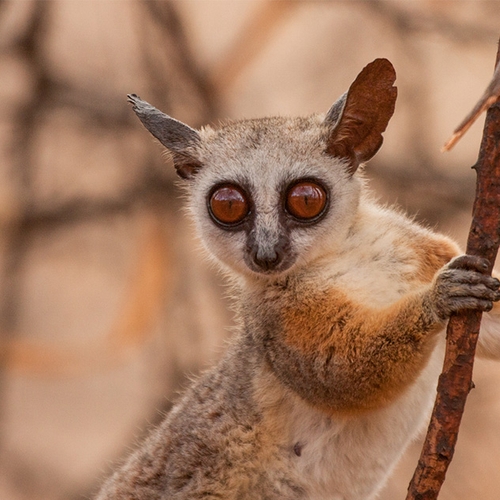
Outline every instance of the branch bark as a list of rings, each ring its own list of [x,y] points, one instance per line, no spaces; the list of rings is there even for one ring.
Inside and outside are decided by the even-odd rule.
[[[437,498],[453,455],[466,399],[470,390],[473,386],[472,375],[474,357],[482,314],[477,311],[469,311],[451,316],[447,331],[447,343],[443,371],[439,379],[436,400],[428,430],[417,468],[408,489],[406,500],[433,500]],[[487,113],[478,160],[473,167],[477,172],[476,193],[473,210],[473,218],[466,249],[467,254],[482,256],[489,260],[491,273],[500,243],[500,101],[492,105]],[[500,47],[497,55],[496,68],[500,59]]]

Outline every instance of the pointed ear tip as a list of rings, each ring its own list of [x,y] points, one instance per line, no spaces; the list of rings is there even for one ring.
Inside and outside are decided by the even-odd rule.
[[[132,109],[137,113],[138,112],[143,112],[148,108],[152,108],[152,106],[147,102],[143,100],[136,94],[127,94],[127,101],[132,105]]]
[[[133,112],[137,112],[142,102],[142,101],[138,95],[134,94],[127,94],[127,99],[128,103],[132,105]]]

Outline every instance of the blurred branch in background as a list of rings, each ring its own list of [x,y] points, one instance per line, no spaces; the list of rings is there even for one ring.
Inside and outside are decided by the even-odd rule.
[[[84,193],[41,204],[37,192],[40,188],[36,169],[40,164],[40,131],[47,126],[50,114],[60,109],[64,116],[79,115],[90,129],[102,129],[104,133],[123,134],[138,129],[124,99],[83,82],[62,78],[46,57],[48,40],[54,27],[54,12],[59,7],[57,2],[33,1],[23,7],[27,10],[23,26],[8,43],[1,46],[2,55],[19,59],[28,78],[29,94],[15,104],[3,103],[3,110],[9,117],[13,132],[8,151],[9,171],[15,203],[2,221],[3,265],[1,281],[0,323],[0,368],[3,381],[7,372],[19,372],[32,375],[66,377],[112,370],[117,364],[128,360],[151,336],[153,323],[166,299],[167,288],[171,290],[171,252],[165,216],[173,211],[178,204],[166,204],[164,200],[172,198],[172,177],[147,157],[138,169],[140,173],[134,183],[112,197],[90,196]],[[24,335],[19,328],[23,297],[22,287],[26,264],[26,254],[40,234],[52,234],[56,240],[61,229],[91,221],[124,216],[139,227],[137,259],[115,320],[111,324],[107,337],[85,349],[73,348]],[[217,117],[217,105],[213,90],[192,56],[176,7],[169,2],[138,2],[137,8],[143,11],[150,29],[157,23],[162,46],[169,55],[169,65],[152,64],[158,52],[155,45],[141,44],[146,66],[148,83],[160,96],[169,96],[173,106],[185,99],[190,100],[193,92],[183,93],[168,79],[168,70],[174,67],[188,87],[196,90],[198,106],[185,105],[199,110],[198,124]],[[47,489],[47,477],[40,483],[43,468],[17,457],[15,470],[10,466],[12,454],[2,453],[3,473],[24,477],[22,488],[28,496],[45,497],[37,491]],[[17,7],[11,2],[1,2],[0,12]],[[167,111],[172,106],[165,102]],[[2,424],[2,435],[7,431]]]
[[[218,100],[216,92],[205,71],[201,68],[186,36],[182,22],[175,3],[160,1],[138,2],[139,18],[143,21],[138,24],[140,31],[140,46],[142,59],[150,94],[157,104],[169,113],[174,114],[187,114],[186,119],[194,121],[193,126],[199,126],[218,117]]]
[[[12,333],[16,327],[16,305],[19,300],[15,284],[21,281],[19,275],[22,270],[24,250],[36,231],[50,231],[62,225],[76,224],[84,220],[107,217],[123,213],[133,214],[134,207],[144,205],[161,206],[163,197],[172,195],[172,182],[149,168],[149,163],[143,166],[141,179],[118,196],[110,199],[74,198],[55,206],[37,206],[32,191],[36,188],[33,179],[36,128],[43,126],[46,110],[61,108],[85,115],[93,127],[107,128],[115,132],[124,128],[134,128],[136,124],[124,103],[113,102],[106,94],[67,83],[62,83],[52,74],[44,57],[45,36],[49,27],[50,11],[55,4],[51,2],[37,1],[32,3],[32,11],[25,30],[7,50],[20,54],[29,70],[32,81],[32,90],[30,98],[15,110],[13,120],[15,131],[11,150],[13,161],[12,172],[17,186],[19,204],[14,220],[10,222],[10,241],[5,275],[2,281],[4,286],[2,306],[2,331]],[[185,72],[185,78],[190,79],[197,88],[210,113],[214,113],[215,105],[207,81],[202,78],[194,62],[189,60],[189,53],[180,21],[174,7],[168,2],[147,2],[139,4],[151,14],[151,18],[160,22],[171,50],[178,51],[177,61]],[[150,248],[146,245],[146,252],[152,252],[138,268],[143,268],[158,260],[168,249]],[[149,231],[153,236],[146,235],[146,241],[152,238],[150,245],[166,245],[159,240],[158,229],[148,215],[150,222],[142,220],[140,224],[153,225]],[[36,349],[28,349],[29,356],[22,356],[22,343],[17,343],[15,351],[20,359],[24,357],[24,366],[29,370],[26,360],[30,358],[40,367],[35,358]],[[165,75],[151,72],[148,79],[151,83],[165,89]],[[10,337],[3,345],[4,365],[18,366],[17,361],[8,361]],[[167,271],[162,264],[154,273],[165,275]],[[136,281],[132,285],[133,290],[144,287]],[[57,371],[57,364],[45,367]],[[129,332],[126,336],[130,340],[135,334]],[[144,280],[145,276],[138,272],[139,279]],[[127,316],[131,312],[127,306]]]
[[[282,0],[278,2],[270,0],[258,1],[254,12],[249,16],[248,21],[239,32],[235,40],[212,71],[214,85],[220,95],[225,95],[248,66],[255,62],[259,55],[267,46],[278,28],[289,16],[302,3],[292,0]]]
[[[72,377],[112,370],[117,364],[129,361],[139,347],[148,341],[151,330],[151,324],[159,313],[159,309],[164,302],[166,293],[172,290],[169,275],[172,264],[169,259],[169,250],[166,238],[164,220],[153,212],[142,211],[139,215],[138,223],[142,230],[139,234],[140,244],[137,261],[125,296],[107,337],[97,345],[91,345],[86,349],[62,348],[56,345],[51,346],[44,342],[12,336],[6,344],[0,344],[0,348],[9,354],[4,361],[4,369],[13,372],[18,372],[39,377]]]
[[[439,11],[439,2],[429,1],[429,10],[416,13],[414,10],[405,8],[401,2],[378,0],[366,0],[365,5],[376,14],[385,18],[399,31],[408,35],[416,35],[437,34],[448,39],[452,42],[463,45],[490,43],[497,35],[497,30],[485,24],[484,18],[478,21],[471,21],[467,18],[458,20],[450,16],[450,11],[453,7],[453,2],[442,2],[444,9]],[[478,8],[487,8],[486,1]],[[491,2],[491,7],[495,8],[494,2]]]
[[[10,354],[9,343],[14,339],[20,300],[20,276],[27,247],[29,243],[23,230],[23,221],[30,209],[33,185],[32,180],[33,170],[33,138],[38,118],[47,100],[49,84],[43,61],[43,38],[46,31],[48,18],[51,6],[50,2],[35,2],[23,30],[14,40],[9,50],[17,55],[28,69],[32,87],[31,98],[17,108],[13,113],[14,138],[10,147],[11,164],[9,166],[9,174],[17,202],[10,212],[11,219],[2,221],[4,232],[4,254],[1,284],[0,303],[0,337],[3,341],[0,353],[0,375],[3,379]],[[2,434],[6,431],[1,427]]]
[[[170,100],[174,102],[179,98],[175,94],[182,91],[184,99],[190,99],[193,94],[197,97],[197,104],[198,122],[193,126],[199,126],[218,118],[218,107],[216,90],[207,76],[206,72],[202,70],[191,47],[184,30],[184,26],[176,7],[172,2],[158,1],[149,1],[140,4],[147,14],[147,22],[143,25],[148,27],[148,32],[153,25],[161,41],[159,46],[165,48],[165,54],[161,54],[168,57],[167,66],[163,60],[154,61],[154,56],[162,51],[150,50],[155,44],[152,40],[148,40],[145,31],[142,46],[144,58],[148,61],[149,80],[152,84],[152,89],[158,99],[164,99],[170,94]],[[164,102],[168,111],[173,105],[172,103]],[[173,70],[174,75],[169,75],[168,69]],[[165,85],[166,81],[170,85]]]

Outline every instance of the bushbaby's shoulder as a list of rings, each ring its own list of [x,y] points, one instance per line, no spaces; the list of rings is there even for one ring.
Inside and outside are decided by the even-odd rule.
[[[422,226],[398,210],[380,206],[371,202],[362,202],[355,221],[342,244],[325,250],[324,254],[299,274],[298,281],[307,286],[323,289],[337,288],[362,302],[368,300],[371,304],[388,305],[419,286],[430,283],[436,272],[454,257],[460,254],[460,248],[451,238]]]
[[[433,278],[436,272],[453,258],[461,253],[459,245],[449,237],[441,233],[432,230],[418,223],[397,209],[384,208],[375,205],[367,207],[368,214],[366,223],[369,229],[382,232],[380,225],[385,227],[387,251],[394,264],[408,266],[408,273],[405,273],[405,279],[416,282],[429,283]]]

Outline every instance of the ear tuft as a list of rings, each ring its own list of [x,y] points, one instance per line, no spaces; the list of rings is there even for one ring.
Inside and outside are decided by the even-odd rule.
[[[197,131],[181,122],[170,117],[148,103],[135,94],[130,94],[126,97],[132,105],[133,110],[147,130],[164,146],[171,152],[174,165],[179,176],[183,178],[191,178],[202,166],[200,161],[196,156],[196,148],[200,144],[201,139]]]
[[[349,89],[332,107],[327,114],[324,123],[330,128],[326,151],[329,155],[349,160],[350,166],[350,173],[354,173],[360,164],[372,158],[383,143],[382,135],[394,111],[397,94],[397,89],[394,85],[396,74],[392,64],[386,59],[376,59],[362,70]]]

